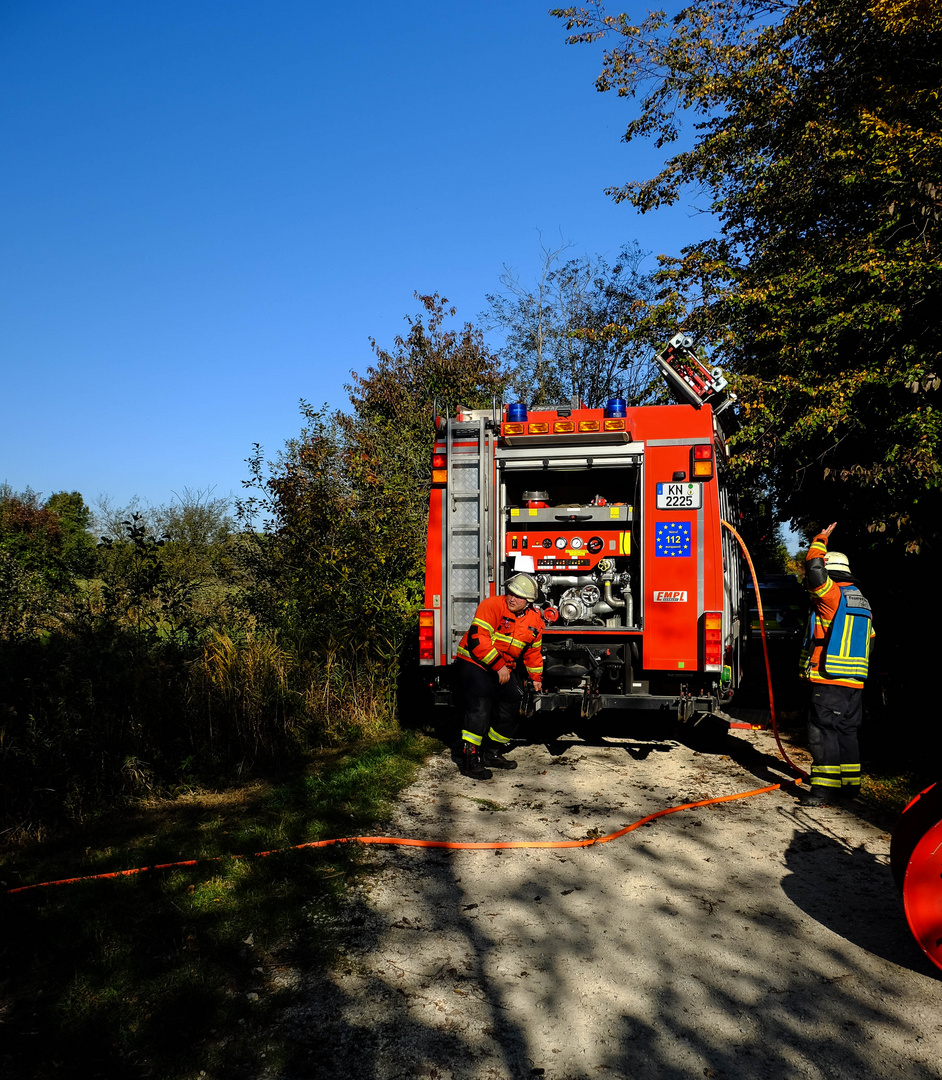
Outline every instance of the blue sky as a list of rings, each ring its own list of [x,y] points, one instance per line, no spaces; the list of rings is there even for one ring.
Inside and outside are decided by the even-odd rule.
[[[466,0],[340,5],[298,0],[80,0],[0,2],[0,217],[4,254],[0,272],[0,350],[4,406],[0,434],[0,478],[17,490],[80,490],[91,505],[103,493],[122,506],[134,495],[153,505],[167,503],[186,488],[239,494],[253,442],[272,456],[301,428],[298,399],[344,408],[350,369],[362,371],[371,363],[370,336],[386,347],[420,308],[412,293],[438,291],[458,307],[458,321],[477,321],[506,264],[530,281],[540,264],[540,243],[572,242],[569,254],[611,254],[633,240],[652,253],[675,253],[710,227],[710,219],[685,205],[642,216],[604,196],[605,186],[651,175],[660,160],[655,151],[619,142],[631,106],[594,90],[602,49],[565,45],[565,25],[548,15],[546,0]],[[611,8],[644,14],[635,2]]]

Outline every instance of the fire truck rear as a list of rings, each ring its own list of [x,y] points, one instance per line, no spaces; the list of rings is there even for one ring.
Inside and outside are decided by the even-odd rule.
[[[585,719],[606,708],[669,710],[685,721],[697,714],[718,714],[739,683],[746,634],[742,566],[733,536],[720,522],[731,519],[724,474],[728,454],[721,416],[733,400],[721,372],[698,360],[689,338],[679,335],[655,358],[679,405],[627,407],[623,399],[609,399],[604,408],[584,408],[578,403],[528,408],[519,402],[486,410],[458,409],[457,417],[436,417],[427,555],[425,608],[420,615],[420,661],[428,670],[436,702],[451,701],[450,673],[459,643],[483,597],[501,592],[509,575],[522,570],[537,576],[543,622],[544,675],[542,693],[529,696],[528,711],[575,708]]]

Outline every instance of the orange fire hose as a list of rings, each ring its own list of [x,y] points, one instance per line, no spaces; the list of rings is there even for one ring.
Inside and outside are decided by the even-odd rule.
[[[780,740],[775,709],[770,663],[762,602],[758,582],[753,563],[744,541],[736,529],[725,520],[721,520],[721,524],[729,530],[738,542],[748,565],[753,583],[757,604],[767,680],[768,692],[773,734],[779,750],[783,758],[792,770],[803,780],[808,780],[808,774],[793,762],[791,761]]]
[[[684,810],[725,802],[738,800],[780,789],[780,783],[758,789],[665,808],[644,817],[612,833],[601,837],[562,841],[459,842],[376,836],[347,837],[307,842],[285,848],[227,857],[238,859],[264,857],[289,851],[349,844],[400,846],[454,850],[552,849],[589,847],[610,842],[658,818]],[[145,872],[198,865],[222,861],[228,856],[217,856],[203,859],[194,859],[39,883],[6,890],[9,895],[45,887],[137,875]]]
[[[780,789],[781,784],[774,784],[759,789],[687,803],[657,811],[605,836],[565,841],[464,842],[425,840],[409,838],[365,836],[339,838],[307,842],[284,848],[244,855],[220,856],[186,860],[33,884],[7,890],[7,894],[15,894],[40,888],[90,881],[132,876],[151,871],[193,866],[222,861],[227,857],[237,859],[264,857],[289,851],[348,844],[397,846],[461,850],[550,849],[589,847],[613,841],[661,817],[684,810],[747,798]],[[789,759],[779,738],[775,714],[771,676],[762,605],[754,567],[745,544],[738,532],[727,521],[721,521],[739,543],[751,572],[757,600],[766,667],[773,731],[781,756],[802,779],[808,776]]]

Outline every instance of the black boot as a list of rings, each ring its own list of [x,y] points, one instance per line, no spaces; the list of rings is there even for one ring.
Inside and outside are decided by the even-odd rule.
[[[802,793],[799,800],[802,806],[810,808],[830,806],[835,807],[839,805],[840,799],[839,790],[812,784],[810,790]]]
[[[514,770],[519,766],[517,761],[507,758],[500,750],[489,748],[482,751],[483,763],[493,769],[506,770]]]
[[[469,742],[463,742],[462,761],[460,769],[462,774],[477,780],[487,780],[492,778],[492,771],[484,766],[482,755],[478,747]]]

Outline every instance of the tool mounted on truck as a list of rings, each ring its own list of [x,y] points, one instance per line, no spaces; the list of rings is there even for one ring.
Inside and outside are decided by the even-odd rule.
[[[708,403],[717,417],[736,401],[736,395],[726,391],[727,381],[721,369],[717,367],[708,368],[695,354],[692,339],[682,334],[677,334],[660,353],[655,354],[655,361],[677,401],[689,404],[698,409]]]
[[[430,670],[436,700],[450,700],[449,674],[457,646],[482,597],[499,592],[512,572],[534,573],[542,592],[536,606],[543,616],[544,692],[532,695],[530,709],[576,708],[587,718],[603,708],[674,710],[684,720],[696,712],[717,712],[738,685],[746,623],[739,551],[719,522],[730,515],[723,475],[728,451],[719,418],[733,401],[721,372],[696,358],[690,339],[678,334],[656,358],[679,405],[629,406],[620,398],[610,398],[603,408],[587,408],[577,401],[558,405],[507,404],[488,410],[458,409],[456,417],[436,417],[428,538],[425,607],[420,616],[420,663]]]

